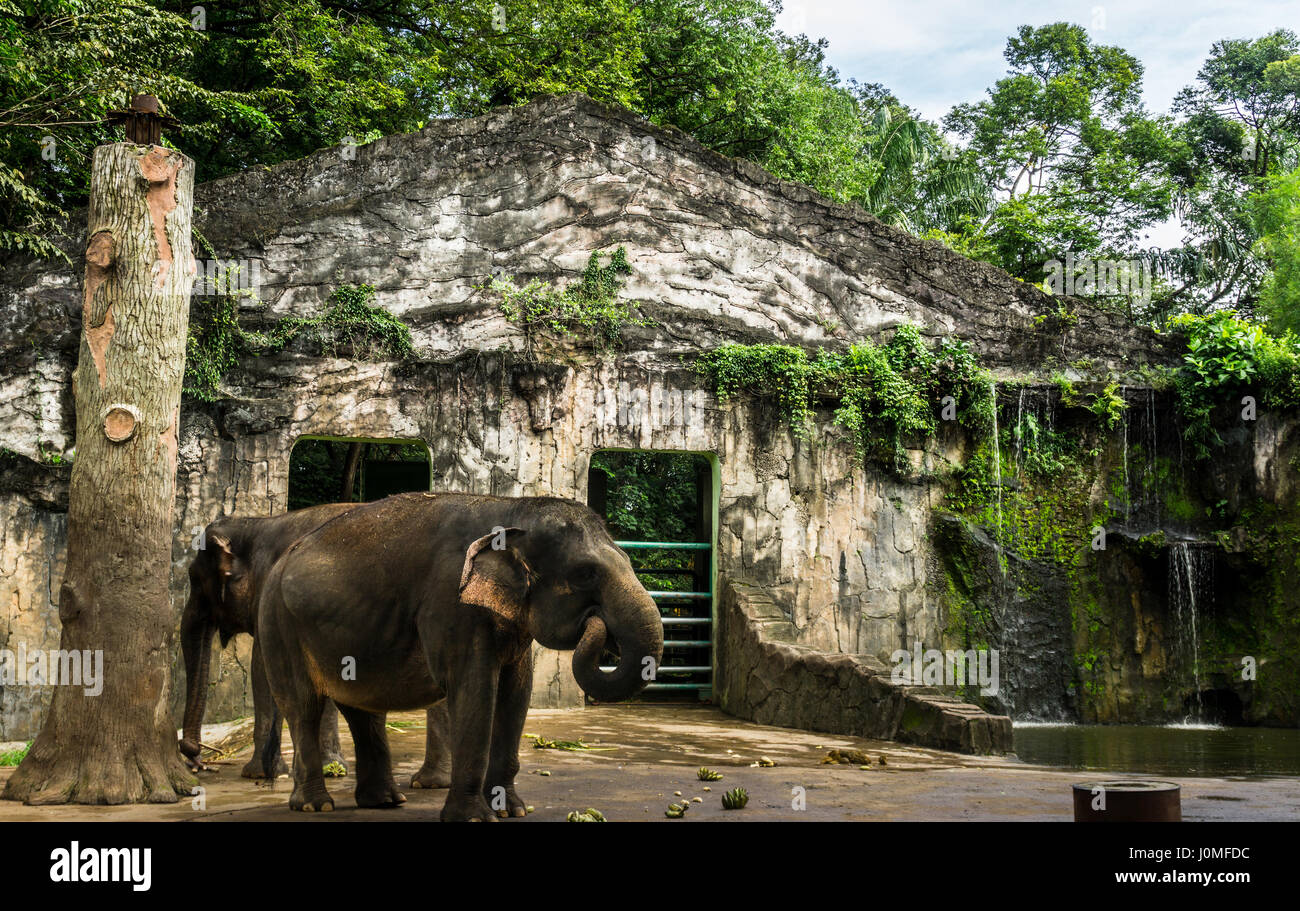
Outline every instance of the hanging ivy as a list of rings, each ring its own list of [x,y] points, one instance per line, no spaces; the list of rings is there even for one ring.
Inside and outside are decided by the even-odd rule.
[[[370,285],[347,285],[334,290],[323,313],[313,317],[283,317],[261,332],[245,330],[238,324],[238,296],[224,295],[211,299],[197,324],[192,320],[187,344],[183,393],[199,401],[212,402],[221,397],[220,384],[243,357],[276,354],[300,338],[307,351],[317,356],[348,357],[358,360],[409,359],[415,356],[409,328],[396,317],[372,303],[375,291]]]
[[[951,417],[969,429],[984,432],[992,426],[991,376],[981,368],[964,342],[944,339],[933,350],[923,340],[916,326],[902,325],[883,346],[864,341],[841,352],[818,351],[813,357],[801,348],[783,345],[725,345],[698,358],[695,370],[709,378],[716,395],[725,400],[742,393],[772,400],[798,437],[808,435],[818,399],[835,402],[834,423],[850,431],[861,456],[896,471],[906,471],[905,441],[934,435],[942,418]]]

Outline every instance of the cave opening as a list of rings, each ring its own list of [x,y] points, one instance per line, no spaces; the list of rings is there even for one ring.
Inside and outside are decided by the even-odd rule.
[[[427,445],[423,441],[304,436],[298,439],[291,450],[289,463],[288,508],[294,510],[327,503],[346,502],[371,502],[397,493],[429,490],[431,485],[431,461]]]

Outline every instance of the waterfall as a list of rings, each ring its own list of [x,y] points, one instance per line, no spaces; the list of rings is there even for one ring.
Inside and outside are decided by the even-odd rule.
[[[990,389],[993,411],[993,469],[996,498],[996,522],[991,538],[998,574],[993,580],[995,616],[1003,631],[1000,646],[1002,654],[1002,665],[1006,668],[999,696],[1008,714],[1014,714],[1014,684],[1011,679],[1011,669],[1018,657],[1019,619],[1011,608],[1008,597],[1008,568],[1002,542],[1003,513],[1002,508],[1002,477],[1000,453],[1000,432],[998,399],[996,382],[990,382]]]
[[[1146,488],[1150,493],[1153,501],[1154,519],[1155,527],[1161,527],[1161,508],[1162,500],[1159,479],[1158,444],[1158,427],[1156,419],[1155,401],[1156,395],[1154,389],[1147,389],[1148,448]]]
[[[990,381],[990,393],[992,401],[993,423],[993,445],[994,479],[996,498],[996,513],[997,521],[993,537],[995,544],[1000,545],[1002,521],[1002,480],[1000,458],[1000,439],[997,392],[996,381]],[[999,553],[999,565],[1001,560]]]
[[[1213,577],[1213,551],[1210,546],[1193,542],[1175,542],[1170,545],[1169,562],[1169,601],[1174,613],[1177,649],[1184,666],[1190,665],[1195,697],[1195,706],[1190,721],[1199,721],[1201,717],[1201,696],[1202,686],[1200,677],[1198,628],[1200,612],[1207,606]]]
[[[1019,392],[1017,410],[1016,424],[1014,433],[1015,453],[1015,462],[1014,466],[1015,476],[1019,477],[1021,473],[1022,456],[1024,447],[1024,431],[1023,418],[1026,387],[1022,385]]]
[[[1126,407],[1121,411],[1123,449],[1122,450],[1123,482],[1125,521],[1125,525],[1128,526],[1131,516],[1132,493],[1131,491],[1128,464],[1129,460],[1129,448],[1128,444],[1129,428],[1128,408]],[[1126,386],[1120,386],[1120,398],[1127,403]]]
[[[1123,517],[1125,526],[1131,529],[1154,530],[1162,527],[1162,493],[1159,474],[1159,442],[1160,428],[1157,417],[1155,389],[1134,390],[1139,402],[1130,401],[1127,386],[1121,386],[1120,395],[1127,405],[1121,416]]]

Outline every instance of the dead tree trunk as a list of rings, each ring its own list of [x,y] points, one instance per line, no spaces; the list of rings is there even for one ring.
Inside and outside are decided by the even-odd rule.
[[[363,444],[359,442],[354,442],[349,445],[346,458],[339,499],[343,502],[352,501],[357,469],[360,460]]]
[[[177,151],[119,142],[95,149],[91,181],[81,347],[73,384],[77,420],[76,449],[70,484],[66,570],[59,597],[62,653],[81,652],[82,680],[58,681],[44,726],[2,796],[32,804],[174,802],[195,783],[178,754],[175,730],[168,708],[176,620],[169,593],[178,418],[194,262],[190,246],[193,162]],[[100,694],[83,678],[100,652]]]

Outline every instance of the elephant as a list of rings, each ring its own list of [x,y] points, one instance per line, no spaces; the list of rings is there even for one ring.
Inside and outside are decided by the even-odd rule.
[[[278,558],[297,538],[359,505],[351,502],[311,507],[272,517],[224,517],[206,526],[203,546],[189,566],[190,594],[182,617],[181,638],[187,681],[183,736],[179,747],[194,769],[201,769],[200,726],[204,712],[213,633],[219,631],[223,648],[236,633],[255,634],[257,602],[265,577]],[[289,771],[280,755],[281,726],[268,688],[259,640],[254,637],[251,678],[255,714],[253,755],[240,773],[245,778],[274,778]],[[447,708],[441,703],[428,708],[425,764],[412,778],[412,787],[444,788],[450,783],[450,754],[443,748]],[[322,717],[322,756],[324,764],[337,763],[347,771],[339,742],[337,712],[330,704]]]
[[[387,712],[419,707],[446,697],[449,714],[448,745],[452,755],[451,782],[441,819],[490,821],[526,813],[515,789],[519,745],[532,692],[532,641],[555,650],[573,650],[572,672],[585,693],[604,703],[631,698],[653,678],[663,653],[662,615],[597,513],[577,501],[559,498],[407,493],[361,506],[305,535],[289,547],[270,572],[259,603],[258,628],[271,691],[290,728],[295,747],[291,810],[330,811],[334,805],[321,773],[319,730],[326,699],[334,701],[352,729],[357,755],[356,801],[362,807],[395,806],[405,801],[393,780],[384,720]],[[611,670],[599,666],[608,639],[620,656]]]

